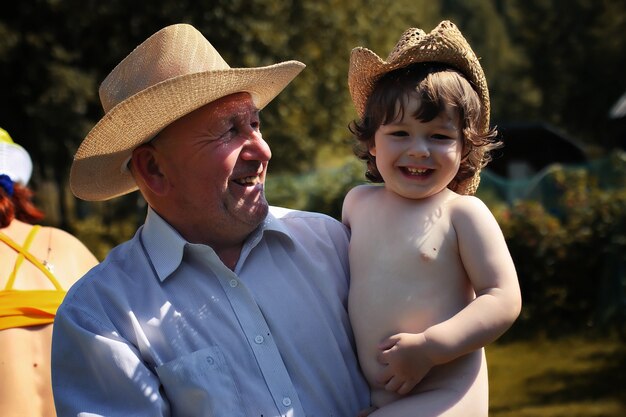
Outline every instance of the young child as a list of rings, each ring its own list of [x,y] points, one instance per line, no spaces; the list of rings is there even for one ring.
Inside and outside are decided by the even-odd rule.
[[[520,313],[521,299],[515,268],[501,231],[490,211],[480,200],[472,196],[478,185],[480,169],[489,159],[489,150],[498,146],[495,130],[489,130],[489,97],[485,78],[477,58],[454,24],[444,20],[429,35],[418,29],[407,30],[385,62],[367,48],[355,48],[351,55],[349,75],[350,92],[360,118],[350,126],[358,141],[357,155],[367,162],[367,178],[385,185],[363,185],[350,190],[344,201],[343,220],[352,230],[350,249],[351,282],[349,309],[362,368],[371,388],[373,406],[379,409],[370,416],[488,416],[488,385],[484,346],[494,341],[508,329]]]

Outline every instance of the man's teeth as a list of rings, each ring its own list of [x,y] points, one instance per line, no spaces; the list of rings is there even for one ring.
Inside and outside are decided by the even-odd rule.
[[[429,170],[427,169],[422,169],[406,167],[407,171],[412,174],[422,175],[426,173]]]
[[[235,182],[241,185],[255,185],[259,183],[260,183],[260,177],[258,176],[250,176],[248,177],[243,178],[239,179],[236,179]]]

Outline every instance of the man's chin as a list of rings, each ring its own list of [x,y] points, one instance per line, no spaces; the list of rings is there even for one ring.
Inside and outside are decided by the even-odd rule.
[[[264,221],[269,211],[269,205],[263,196],[262,200],[256,201],[254,204],[247,207],[240,207],[240,213],[245,222],[250,225],[256,227]]]

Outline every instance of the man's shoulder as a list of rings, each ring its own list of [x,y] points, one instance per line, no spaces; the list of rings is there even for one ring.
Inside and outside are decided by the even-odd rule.
[[[349,231],[346,226],[331,216],[321,213],[276,207],[272,207],[270,213],[274,225],[269,227],[274,231],[280,233],[272,233],[271,236],[288,236],[288,239],[267,238],[268,244],[284,244],[287,240],[291,243],[287,246],[296,251],[290,255],[295,257],[298,253],[308,259],[322,259],[327,263],[332,263],[332,259],[341,261],[341,265],[346,265],[349,240]]]
[[[108,286],[116,286],[117,282],[125,280],[131,270],[136,267],[138,258],[141,254],[141,246],[136,237],[132,239],[122,243],[110,250],[105,259],[90,270],[72,286],[69,293],[96,291],[101,287]]]
[[[297,231],[301,233],[306,230],[314,234],[339,234],[343,236],[347,233],[346,227],[336,219],[326,214],[315,212],[291,209],[281,207],[271,206],[270,212],[274,219],[291,232]]]
[[[339,222],[331,216],[322,213],[292,209],[282,207],[274,206],[270,206],[270,211],[273,216],[278,219],[288,220],[289,219],[301,219],[305,221],[308,219],[317,219],[325,221],[334,222]]]

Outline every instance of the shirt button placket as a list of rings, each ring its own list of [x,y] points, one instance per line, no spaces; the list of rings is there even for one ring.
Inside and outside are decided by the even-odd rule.
[[[264,317],[254,299],[250,294],[244,282],[241,281],[231,272],[229,277],[222,281],[229,300],[236,314],[242,325],[242,329],[248,340],[267,383],[270,391],[277,404],[281,404],[285,408],[280,415],[304,415],[302,408],[283,363],[277,348],[270,335],[270,331]]]

